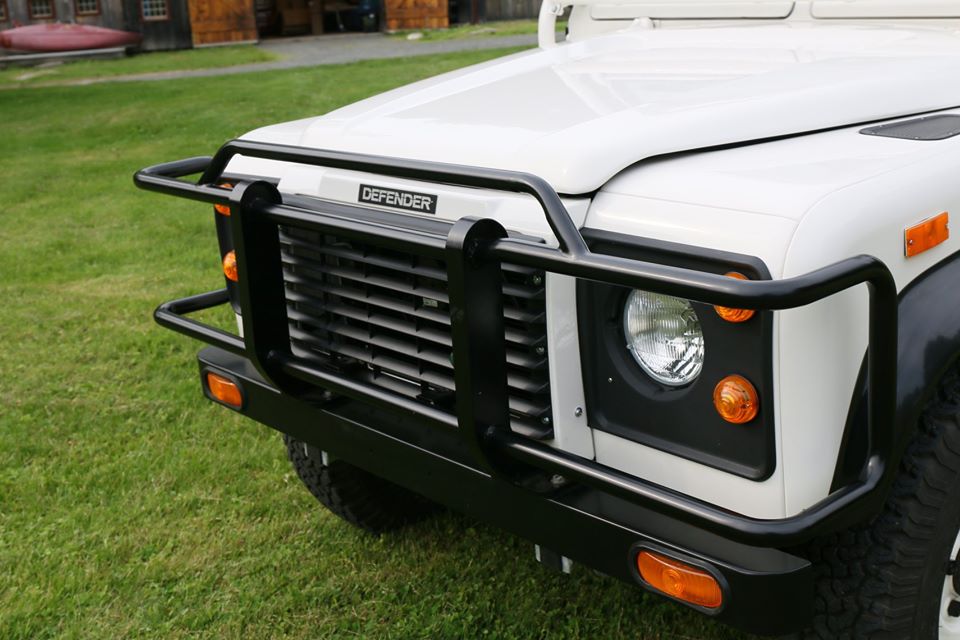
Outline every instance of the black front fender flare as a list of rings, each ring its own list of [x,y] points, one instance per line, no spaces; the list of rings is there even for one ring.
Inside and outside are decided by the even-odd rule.
[[[896,434],[897,454],[901,455],[911,440],[922,411],[935,393],[944,374],[960,360],[960,251],[944,259],[914,279],[899,295],[899,328],[897,358]],[[865,357],[853,394],[832,484],[832,491],[854,480],[862,469],[868,450],[866,410]]]

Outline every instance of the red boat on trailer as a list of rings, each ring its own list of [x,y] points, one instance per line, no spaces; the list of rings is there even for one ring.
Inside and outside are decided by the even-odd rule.
[[[137,33],[86,25],[55,23],[57,24],[40,24],[18,27],[0,32],[0,47],[7,49],[30,52],[59,52],[132,46],[139,44],[142,38],[141,34]]]

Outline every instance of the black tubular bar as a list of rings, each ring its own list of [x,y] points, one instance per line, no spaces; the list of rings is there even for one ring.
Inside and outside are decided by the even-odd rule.
[[[208,309],[225,304],[229,302],[229,296],[227,288],[217,290],[163,303],[154,311],[154,317],[157,323],[165,327],[236,354],[245,355],[246,351],[245,341],[240,337],[183,316],[187,314]]]
[[[491,436],[495,446],[513,458],[552,473],[559,474],[570,480],[592,486],[640,505],[652,507],[663,514],[739,541],[765,546],[787,547],[795,545],[843,527],[855,524],[864,514],[856,507],[874,495],[884,478],[885,463],[879,455],[872,455],[868,463],[869,472],[863,480],[840,489],[796,516],[775,520],[760,519],[743,516],[652,483],[558,450],[550,449],[511,433],[499,431]]]
[[[233,231],[241,270],[240,296],[246,341],[181,315],[227,302],[225,289],[164,304],[156,312],[158,323],[248,358],[283,390],[291,378],[445,427],[459,427],[480,468],[496,475],[506,460],[564,476],[678,518],[737,541],[768,546],[791,546],[864,518],[879,508],[895,467],[894,437],[896,384],[897,289],[885,264],[872,256],[858,255],[800,276],[779,280],[751,281],[591,252],[556,192],[542,179],[522,173],[234,140],[224,145],[212,159],[203,157],[148,167],[133,178],[140,188],[231,207]],[[870,454],[858,481],[835,492],[796,516],[770,520],[746,517],[611,468],[513,434],[504,418],[506,399],[499,368],[488,357],[499,354],[502,344],[490,332],[503,324],[487,316],[503,302],[489,282],[505,261],[554,273],[661,293],[729,307],[780,310],[804,306],[864,283],[869,291],[868,399]],[[277,277],[280,257],[256,249],[257,238],[243,238],[244,227],[262,234],[285,223],[372,242],[448,261],[457,394],[457,417],[385,390],[325,371],[292,354],[280,324],[286,319],[276,308],[284,284]],[[316,209],[285,205],[275,187],[261,181],[239,184],[232,192],[214,186],[234,155],[335,168],[451,185],[529,194],[538,201],[557,240],[558,248],[505,236],[500,225],[492,220],[461,219],[442,236],[348,215],[376,212],[361,206],[327,212],[319,199]],[[274,310],[268,313],[251,305],[251,298],[270,298]],[[262,268],[274,282],[249,283]],[[179,178],[203,172],[197,185]],[[483,306],[469,297],[474,290],[483,294]],[[246,265],[242,252],[250,252],[256,266]],[[269,337],[261,342],[254,336],[259,332]]]
[[[491,219],[475,220],[465,218],[456,222],[448,235],[447,246],[448,289],[451,318],[455,389],[467,391],[456,393],[456,411],[462,431],[461,436],[485,471],[496,473],[494,456],[489,455],[488,433],[510,429],[508,385],[503,310],[503,280],[500,262],[478,259],[476,252],[490,242],[505,237],[507,233],[500,223]]]
[[[281,368],[284,373],[336,393],[364,401],[381,409],[397,411],[428,422],[433,426],[454,429],[458,427],[457,417],[449,413],[421,403],[404,396],[351,380],[323,370],[312,367],[295,357],[285,354],[275,354],[271,359]]]

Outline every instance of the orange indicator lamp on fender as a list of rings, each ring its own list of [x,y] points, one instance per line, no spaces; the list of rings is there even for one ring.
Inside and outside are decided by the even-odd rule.
[[[905,256],[909,258],[924,252],[946,241],[949,237],[949,212],[944,212],[906,229],[904,235],[904,246]]]

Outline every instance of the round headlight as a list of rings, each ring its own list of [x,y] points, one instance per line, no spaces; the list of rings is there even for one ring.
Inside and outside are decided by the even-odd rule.
[[[660,383],[670,386],[681,386],[691,382],[701,373],[704,357],[704,341],[701,325],[696,313],[690,303],[683,299],[634,289],[628,298],[624,310],[624,330],[628,349],[645,372]]]

